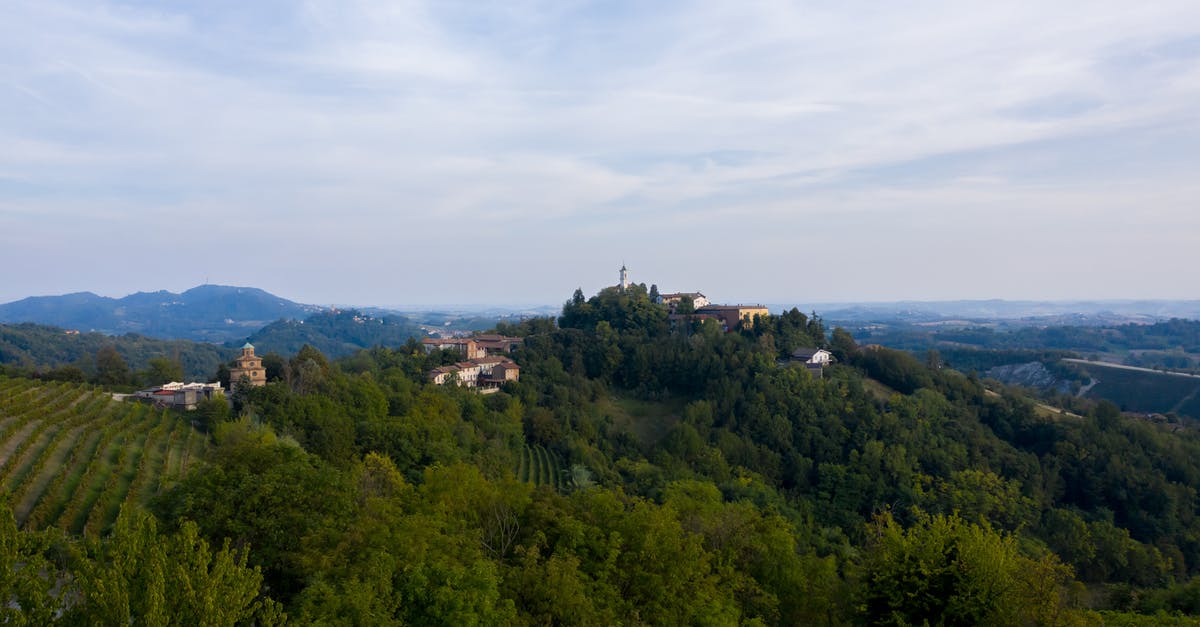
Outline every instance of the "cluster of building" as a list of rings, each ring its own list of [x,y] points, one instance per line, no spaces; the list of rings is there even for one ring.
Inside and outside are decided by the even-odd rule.
[[[452,383],[464,387],[473,388],[484,394],[496,392],[504,383],[519,380],[520,368],[512,359],[501,354],[511,352],[524,341],[520,338],[486,334],[465,338],[427,338],[421,341],[427,353],[437,349],[457,351],[464,357],[463,361],[434,369],[430,374],[430,381],[438,386]]]
[[[139,391],[131,395],[137,400],[151,403],[158,407],[190,410],[195,409],[200,401],[215,398],[224,398],[224,391],[220,383],[194,383],[173,382],[157,387]]]
[[[722,305],[712,304],[706,296],[700,292],[659,294],[655,303],[668,307],[671,322],[683,320],[700,320],[711,319],[717,321],[727,331],[735,329],[740,322],[746,327],[753,326],[755,316],[766,316],[770,312],[764,305]],[[692,305],[692,313],[679,313],[679,307],[686,301],[690,301]]]
[[[522,338],[511,337],[495,334],[483,334],[470,337],[436,338],[426,338],[422,340],[422,344],[427,354],[436,349],[446,349],[460,352],[467,360],[510,352],[520,346],[523,342]]]
[[[656,297],[655,302],[668,308],[670,322],[711,319],[718,322],[726,332],[735,329],[740,323],[745,328],[752,327],[756,317],[769,315],[769,310],[762,305],[714,305],[702,292],[678,292],[660,294]],[[800,348],[793,352],[790,358],[791,363],[804,366],[815,378],[823,377],[823,368],[833,362],[832,354],[825,349],[811,348]],[[620,272],[620,286],[623,290],[629,288],[630,282],[627,268],[623,265]],[[691,302],[690,312],[680,312],[681,305],[686,302]]]
[[[186,410],[194,410],[202,399],[225,398],[225,391],[220,383],[197,383],[171,382],[163,385],[138,391],[132,394],[113,394],[114,399],[121,400],[132,398],[138,401],[151,403],[157,407]],[[232,389],[240,382],[246,382],[253,386],[263,386],[266,382],[266,374],[261,357],[255,355],[253,345],[247,342],[235,360],[235,365],[230,371],[230,385]]]

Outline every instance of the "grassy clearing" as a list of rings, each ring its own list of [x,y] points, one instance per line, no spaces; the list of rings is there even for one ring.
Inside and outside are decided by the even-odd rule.
[[[896,390],[874,379],[864,378],[864,389],[876,399],[885,402],[889,400],[893,395],[897,394]]]

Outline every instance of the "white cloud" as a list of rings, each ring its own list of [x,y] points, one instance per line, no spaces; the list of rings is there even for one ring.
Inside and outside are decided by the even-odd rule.
[[[1100,2],[1078,7],[1040,3],[880,3],[704,2],[615,5],[585,2],[339,2],[273,3],[221,10],[201,3],[170,5],[15,1],[0,32],[0,220],[34,235],[63,234],[88,215],[140,224],[147,237],[170,231],[172,217],[201,216],[250,226],[265,250],[323,249],[329,257],[359,259],[355,238],[375,243],[402,232],[407,252],[382,255],[398,263],[453,251],[421,230],[486,228],[501,235],[511,259],[546,279],[524,283],[517,300],[555,299],[565,267],[544,264],[544,242],[570,240],[559,253],[588,255],[581,265],[611,265],[616,257],[668,269],[674,259],[695,260],[696,241],[758,260],[762,278],[713,278],[778,300],[806,287],[770,273],[795,255],[790,239],[813,231],[834,242],[845,236],[824,223],[853,229],[853,241],[894,251],[897,232],[915,249],[943,240],[969,242],[984,227],[1011,241],[1029,224],[1050,239],[1086,232],[1107,241],[1129,232],[1128,211],[1150,211],[1139,199],[1154,198],[1154,219],[1140,224],[1139,237],[1182,243],[1197,199],[1184,149],[1167,147],[1163,137],[1200,137],[1200,85],[1199,4]],[[841,262],[827,275],[827,296],[872,298],[895,284]],[[333,279],[307,288],[311,300],[375,302],[366,285],[351,292]],[[996,296],[1022,296],[1021,288],[1053,293],[1054,276],[997,284]],[[430,282],[415,299],[452,302],[457,295]],[[1047,246],[1029,264],[1067,263],[1073,257]],[[202,239],[211,251],[232,250],[223,228]],[[228,281],[270,285],[270,274],[248,270]],[[1182,295],[1185,282],[1167,277],[1156,288],[1164,295]],[[925,286],[912,297],[954,295],[951,286]],[[101,245],[83,237],[65,237],[84,254]],[[0,299],[22,297],[31,287],[12,282]],[[469,269],[454,267],[455,286],[469,279]],[[179,259],[180,267],[211,263],[210,259]],[[1104,181],[1088,181],[1089,168],[1103,170]],[[968,285],[970,266],[956,270]]]

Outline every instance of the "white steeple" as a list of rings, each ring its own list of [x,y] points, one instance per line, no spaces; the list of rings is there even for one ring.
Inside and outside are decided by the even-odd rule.
[[[628,270],[624,264],[623,264],[620,270],[620,282],[619,284],[622,291],[624,291],[628,289],[630,285],[629,274]]]

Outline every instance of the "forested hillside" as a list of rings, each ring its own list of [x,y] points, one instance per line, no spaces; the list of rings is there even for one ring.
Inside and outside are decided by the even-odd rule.
[[[1170,420],[1200,419],[1195,381],[1169,374],[1109,367],[1104,364],[1116,364],[1183,374],[1200,374],[1200,320],[1173,319],[1151,324],[1127,324],[1108,326],[1023,326],[997,329],[981,325],[950,327],[897,326],[875,329],[859,328],[854,334],[862,342],[876,342],[932,358],[963,373],[973,371],[1009,384],[1030,388],[1051,402],[1072,403],[1063,394],[1078,395],[1111,401],[1123,410],[1148,414],[1166,414]]]
[[[0,326],[0,366],[9,366],[15,371],[44,374],[52,378],[75,381],[91,380],[106,384],[131,384],[137,382],[134,373],[151,369],[153,360],[168,360],[181,378],[205,381],[215,373],[220,365],[232,359],[236,350],[208,343],[185,340],[165,340],[135,335],[109,336],[99,333],[69,333],[60,328],[28,323]],[[120,357],[120,372],[105,372],[104,354],[114,350]]]
[[[390,316],[365,314],[355,310],[315,313],[303,319],[280,319],[251,334],[248,340],[261,351],[292,355],[306,345],[317,349],[331,358],[344,356],[365,348],[380,346],[394,347],[402,345],[411,338],[419,338],[425,335],[419,326],[405,318]]]
[[[453,353],[425,353],[418,344],[365,350],[332,362],[312,347],[298,351],[267,386],[239,392],[230,421],[216,420],[208,461],[151,502],[160,535],[196,533],[209,546],[248,548],[247,569],[262,576],[255,598],[268,611],[278,602],[290,622],[356,624],[999,624],[1197,624],[1171,614],[1198,612],[1200,437],[1124,417],[1111,403],[1084,403],[1076,414],[1048,415],[1025,397],[987,391],[977,379],[883,348],[861,348],[839,328],[827,342],[822,322],[793,310],[726,333],[711,321],[671,321],[640,286],[572,297],[557,320],[535,319],[497,329],[525,340],[512,356],[521,366],[521,379],[491,395],[427,382],[430,369],[458,359]],[[839,361],[818,379],[785,360],[795,348],[828,345]]]

